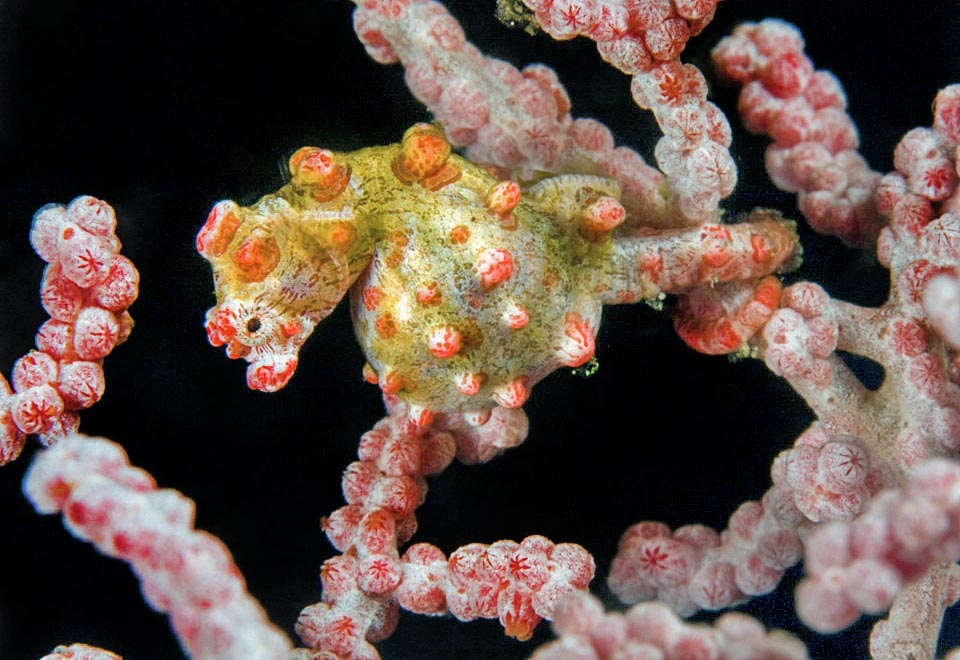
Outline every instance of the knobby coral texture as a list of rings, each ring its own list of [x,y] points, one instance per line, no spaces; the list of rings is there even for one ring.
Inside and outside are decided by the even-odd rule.
[[[0,369],[0,498],[0,655],[4,658],[283,658],[299,645],[299,658],[920,658],[957,647],[958,468],[957,144],[960,126],[960,21],[948,3],[884,3],[882,8],[831,2],[543,1],[317,0],[253,6],[202,1],[174,7],[64,1],[0,6],[0,168]]]

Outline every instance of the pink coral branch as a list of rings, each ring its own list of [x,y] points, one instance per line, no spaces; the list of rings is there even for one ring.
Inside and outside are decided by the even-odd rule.
[[[396,625],[399,608],[423,614],[450,613],[462,621],[498,617],[508,635],[524,641],[543,618],[550,619],[558,600],[571,591],[585,589],[594,575],[594,560],[580,545],[555,543],[541,536],[529,536],[520,542],[498,541],[491,545],[475,543],[457,549],[448,557],[437,547],[427,543],[413,544],[401,555],[398,548],[409,541],[417,528],[414,513],[426,494],[425,476],[439,474],[457,454],[464,462],[483,462],[525,439],[527,426],[523,410],[500,407],[485,415],[441,414],[428,427],[413,423],[408,406],[388,396],[389,415],[363,436],[358,453],[360,460],[347,467],[343,479],[343,492],[347,503],[324,520],[324,528],[332,544],[343,553],[326,561],[322,569],[323,601],[303,609],[296,629],[307,646],[351,660],[373,660],[381,657],[371,643],[390,637]]]
[[[821,632],[832,632],[849,626],[861,613],[876,614],[886,611],[905,586],[922,578],[938,565],[950,566],[943,574],[945,589],[934,606],[940,610],[954,603],[960,595],[960,575],[955,564],[960,557],[960,528],[957,524],[960,483],[960,466],[943,459],[935,459],[916,467],[905,486],[883,492],[876,496],[862,515],[850,522],[836,522],[820,527],[806,541],[805,566],[808,577],[797,587],[797,611],[807,625]],[[875,639],[887,638],[893,632],[880,629],[874,632]]]
[[[134,323],[126,310],[138,296],[139,274],[131,262],[119,253],[121,245],[115,233],[116,221],[113,209],[107,203],[85,195],[72,201],[69,206],[48,205],[36,212],[30,237],[34,249],[47,263],[40,291],[43,306],[51,318],[39,328],[36,338],[37,350],[33,350],[14,363],[12,386],[0,374],[0,466],[19,457],[28,435],[37,435],[42,444],[49,445],[59,437],[76,430],[79,424],[78,412],[96,403],[105,391],[102,359],[129,336]]]
[[[770,135],[774,142],[766,152],[767,171],[779,188],[798,193],[798,202],[801,210],[813,228],[820,232],[838,236],[850,245],[865,246],[872,244],[884,222],[874,207],[872,194],[880,174],[871,170],[857,151],[859,141],[856,128],[846,112],[846,97],[840,84],[830,72],[817,70],[804,52],[804,42],[798,30],[784,21],[767,20],[741,25],[713,51],[714,64],[719,74],[742,87],[739,104],[742,119],[749,130]]]
[[[63,512],[65,526],[79,538],[93,543],[102,553],[125,560],[141,580],[144,598],[154,609],[167,613],[184,649],[196,660],[235,657],[273,659],[285,658],[291,651],[290,641],[268,621],[262,608],[246,591],[244,581],[224,544],[211,534],[193,529],[194,503],[177,491],[157,489],[151,475],[129,464],[123,448],[107,440],[71,434],[37,456],[24,479],[24,492],[39,513]]]
[[[712,20],[718,0],[524,0],[524,4],[533,10],[540,26],[555,39],[561,40],[583,35],[595,41],[602,58],[631,77],[631,92],[637,105],[652,112],[663,134],[655,149],[655,155],[674,203],[673,222],[684,225],[696,225],[713,217],[721,200],[730,195],[737,182],[736,167],[729,152],[731,137],[729,124],[721,111],[707,100],[707,86],[703,75],[695,66],[682,64],[679,59],[688,39],[703,30]]]
[[[684,623],[671,609],[660,603],[642,603],[623,613],[604,613],[601,603],[589,594],[577,592],[565,598],[558,607],[553,627],[559,639],[541,647],[530,660],[618,660],[626,658],[637,660],[660,660],[666,658],[712,658],[716,660],[805,660],[809,657],[802,642],[783,631],[766,631],[760,623],[745,614],[730,613],[721,617],[712,625]]]
[[[702,608],[712,610],[730,607],[751,597],[772,592],[787,569],[801,558],[801,541],[817,523],[827,520],[849,520],[860,514],[870,497],[889,481],[887,467],[872,459],[865,445],[852,436],[834,435],[818,422],[798,438],[793,448],[780,453],[772,465],[773,484],[760,501],[745,502],[731,515],[727,529],[720,534],[702,525],[688,525],[672,531],[662,523],[644,522],[632,526],[621,538],[619,550],[610,570],[609,586],[623,602],[634,603],[643,600],[659,600],[687,617]]]
[[[553,172],[584,172],[584,167],[617,179],[622,184],[626,209],[649,225],[668,226],[677,223],[676,215],[661,193],[664,176],[629,147],[616,147],[612,133],[596,120],[571,118],[569,97],[552,70],[542,65],[532,65],[520,70],[501,60],[484,57],[466,38],[461,27],[442,5],[431,0],[398,0],[393,2],[358,1],[353,25],[372,58],[381,63],[403,62],[408,86],[442,123],[452,144],[467,147],[466,155],[472,160],[504,168],[522,178],[538,170]],[[731,184],[729,168],[720,168],[724,185]],[[706,159],[701,164],[706,169],[721,161]],[[700,75],[683,69],[683,75]]]
[[[757,210],[746,217],[746,221],[732,225],[705,224],[695,229],[645,229],[614,243],[619,260],[635,266],[635,270],[624,273],[611,285],[606,302],[630,302],[640,299],[653,299],[664,293],[680,293],[695,287],[723,282],[751,280],[772,270],[791,268],[796,239],[792,223],[787,223],[775,212]]]

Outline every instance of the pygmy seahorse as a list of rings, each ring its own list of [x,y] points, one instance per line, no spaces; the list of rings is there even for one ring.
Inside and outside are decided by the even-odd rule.
[[[354,328],[367,360],[364,377],[407,403],[415,416],[439,412],[483,413],[497,406],[518,407],[525,402],[533,385],[560,366],[580,366],[592,358],[603,305],[652,298],[703,283],[752,279],[782,268],[797,247],[793,225],[770,212],[755,212],[748,223],[670,230],[618,229],[626,217],[617,181],[587,174],[548,177],[524,188],[454,154],[439,128],[420,123],[407,131],[400,144],[340,153],[313,147],[300,148],[290,159],[291,182],[247,208],[228,200],[216,203],[197,237],[197,249],[213,266],[217,305],[208,311],[206,328],[211,343],[250,363],[246,376],[250,387],[271,392],[284,387],[296,369],[299,347],[349,290]]]

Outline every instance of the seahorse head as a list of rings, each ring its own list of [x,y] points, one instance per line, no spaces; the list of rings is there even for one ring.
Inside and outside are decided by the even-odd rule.
[[[353,279],[350,248],[356,241],[356,230],[348,209],[336,211],[322,208],[296,209],[283,197],[269,194],[252,207],[242,207],[230,200],[217,202],[196,238],[197,250],[212,265],[217,303],[206,314],[206,328],[211,345],[225,347],[230,359],[243,358],[248,361],[247,382],[252,389],[275,391],[285,386],[296,369],[299,350],[318,322],[329,314],[348,290]]]

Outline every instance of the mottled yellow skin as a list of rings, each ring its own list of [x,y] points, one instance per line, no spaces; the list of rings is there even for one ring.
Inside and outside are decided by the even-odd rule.
[[[430,411],[484,411],[497,405],[520,406],[533,384],[562,364],[578,364],[590,358],[601,309],[600,296],[613,254],[611,234],[583,228],[583,211],[600,198],[619,197],[618,184],[598,177],[570,176],[544,180],[524,191],[514,209],[487,199],[499,180],[484,169],[438,147],[432,127],[419,126],[409,131],[403,144],[339,154],[302,150],[291,160],[293,180],[247,209],[226,201],[217,206],[198,238],[198,247],[214,268],[218,305],[208,316],[212,342],[228,344],[228,354],[268,368],[257,376],[247,372],[253,386],[268,390],[282,388],[296,364],[296,351],[316,324],[349,289],[355,331],[369,363],[365,375],[413,406]],[[439,328],[456,334],[453,353],[431,344],[431,333]]]
[[[456,156],[451,157],[464,173],[460,180],[432,193],[407,187],[397,190],[385,175],[367,189],[373,198],[376,183],[386,183],[380,191],[388,202],[370,216],[378,246],[374,259],[352,290],[351,303],[356,332],[371,365],[378,374],[393,370],[411,379],[398,394],[407,401],[431,410],[456,411],[493,407],[492,390],[519,376],[526,376],[529,387],[560,365],[554,353],[563,338],[565,315],[575,311],[598,327],[601,307],[591,274],[601,272],[610,252],[610,239],[594,242],[583,238],[575,228],[547,216],[535,195],[524,196],[513,212],[515,228],[505,230],[499,218],[484,207],[484,196],[497,180],[484,170]],[[475,266],[482,252],[490,247],[504,248],[515,258],[511,275],[502,283],[485,290]],[[425,339],[430,329],[448,324],[460,328],[466,346],[451,358],[433,357]],[[478,394],[466,397],[451,386],[460,373],[479,372],[486,376]],[[530,317],[526,327],[513,329],[503,318],[513,306],[524,309]],[[418,287],[435,283],[440,293],[440,304],[422,304],[417,297]],[[364,303],[363,292],[372,286],[383,292],[383,299],[374,310]],[[398,328],[393,336],[377,331],[377,319],[391,317]],[[373,166],[382,151],[356,154]],[[466,227],[470,235],[460,243],[451,238],[459,227]],[[595,186],[609,183],[590,180]],[[397,246],[395,236],[406,243]],[[592,196],[600,194],[594,186]]]

